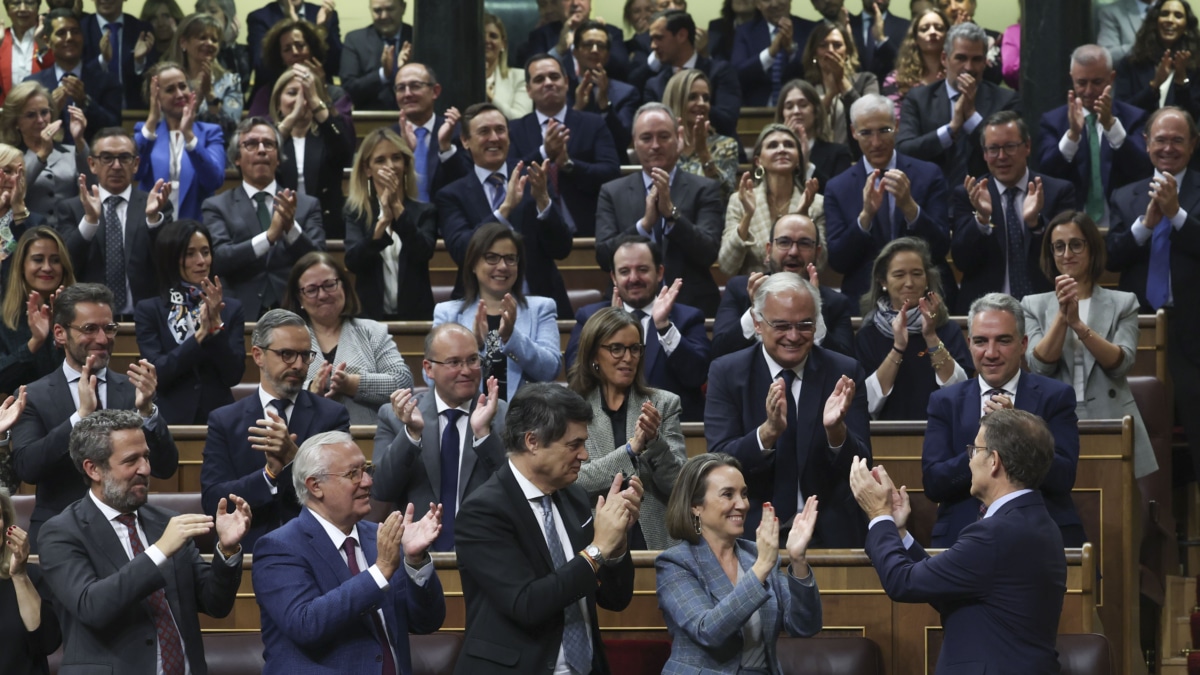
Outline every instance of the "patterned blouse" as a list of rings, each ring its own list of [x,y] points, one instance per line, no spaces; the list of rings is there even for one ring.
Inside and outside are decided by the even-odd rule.
[[[727,200],[731,194],[735,193],[737,188],[738,142],[733,138],[714,133],[709,134],[708,141],[711,157],[717,168],[719,177],[715,180],[719,181],[723,200]],[[690,156],[680,156],[676,166],[681,170],[708,178],[713,178],[704,172],[702,163],[694,154]]]

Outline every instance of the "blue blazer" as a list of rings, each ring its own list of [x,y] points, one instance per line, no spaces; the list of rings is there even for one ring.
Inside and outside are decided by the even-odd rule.
[[[273,495],[263,470],[265,461],[262,453],[251,448],[248,439],[248,429],[265,417],[257,390],[250,395],[232,404],[216,409],[210,413],[201,469],[202,504],[206,513],[215,514],[220,499],[232,493],[242,497],[250,504],[253,514],[252,526],[243,539],[241,544],[252,552],[259,537],[298,516],[300,509],[292,482],[292,464],[287,465],[276,479],[277,489]],[[327,431],[349,431],[349,415],[345,405],[302,390],[298,394],[291,414],[289,432],[297,435],[296,444],[300,445],[310,436]]]
[[[86,106],[84,102],[74,102],[83,109],[88,122],[84,137],[89,140],[102,128],[121,125],[122,97],[121,83],[113,78],[108,72],[99,66],[97,61],[84,59],[81,72],[86,95],[91,99],[91,104]],[[55,67],[50,67],[26,77],[24,81],[36,81],[52,92],[58,85]],[[72,98],[66,97],[60,117],[62,121],[63,144],[69,148],[74,142],[70,129],[70,119],[66,104]]]
[[[797,507],[797,484],[806,496],[818,496],[821,505],[813,541],[814,548],[861,548],[868,523],[850,491],[848,479],[851,462],[854,457],[872,458],[864,369],[853,359],[813,345],[804,369],[798,412],[797,447],[764,454],[760,449],[757,429],[766,419],[765,399],[772,380],[761,346],[756,345],[715,360],[710,367],[704,429],[709,452],[725,452],[741,460],[750,495],[751,507],[745,518],[745,536],[752,536],[760,522],[763,501],[774,504],[779,521],[781,541],[785,540]],[[854,379],[857,391],[846,419],[847,437],[839,452],[831,451],[821,419],[825,403],[843,373]]]
[[[919,206],[919,215],[911,225],[907,224],[902,211],[896,207],[890,215],[890,230],[881,208],[872,223],[870,232],[863,232],[857,219],[863,207],[863,191],[867,175],[863,161],[856,162],[848,169],[828,182],[825,193],[825,211],[829,264],[835,270],[843,274],[841,292],[850,298],[853,311],[858,316],[858,301],[870,288],[872,267],[880,250],[893,239],[893,229],[903,236],[917,236],[929,245],[934,262],[942,270],[943,289],[954,287],[954,278],[945,259],[950,247],[949,191],[945,178],[937,165],[896,153],[896,168],[906,174],[910,182],[912,196]]]
[[[869,530],[865,547],[887,594],[894,602],[929,603],[940,613],[945,634],[935,674],[940,675],[1058,673],[1059,665],[1055,644],[1066,585],[1066,564],[1063,541],[1038,491],[1017,497],[998,508],[992,516],[967,525],[947,551],[931,558],[917,542],[905,551],[894,521],[883,520]]]
[[[526,296],[527,306],[518,306],[516,323],[509,341],[502,347],[507,359],[507,394],[509,400],[524,382],[553,382],[562,370],[561,340],[556,320],[556,310],[554,302],[548,298],[535,296]],[[462,300],[451,300],[435,305],[433,326],[452,322],[471,328],[474,324],[477,302],[464,306]],[[481,381],[481,390],[487,384]]]
[[[194,150],[185,150],[180,157],[178,208],[175,219],[201,219],[201,203],[213,194],[224,184],[226,159],[223,134],[219,125],[195,121],[194,130],[197,144]],[[160,121],[155,131],[156,137],[154,141],[148,140],[141,132],[145,122],[136,122],[134,130],[134,138],[140,158],[140,163],[135,177],[141,190],[149,192],[158,179],[169,180],[170,172],[170,140],[166,120]]]
[[[620,176],[620,163],[614,138],[601,115],[577,111],[567,106],[566,113],[566,125],[570,131],[567,151],[575,167],[569,175],[558,168],[558,193],[565,203],[575,223],[575,236],[585,237],[594,235],[598,196],[601,185]],[[509,122],[510,145],[509,159],[524,161],[526,166],[542,159],[539,149],[543,142],[543,132],[535,111],[521,118]]]
[[[646,350],[643,361],[643,371],[648,386],[674,393],[681,399],[683,421],[694,422],[703,421],[704,405],[703,385],[706,381],[708,364],[711,360],[711,343],[707,336],[704,315],[700,310],[677,302],[668,316],[680,334],[680,342],[669,357],[665,355],[653,326],[645,337]],[[610,302],[602,301],[581,308],[575,316],[576,323],[567,346],[565,363],[568,371],[575,362],[583,326],[593,314],[605,307],[612,306]]]
[[[128,13],[124,13],[121,20],[124,26],[120,29],[121,77],[116,83],[118,89],[123,91],[125,106],[117,107],[118,115],[122,107],[133,109],[146,109],[146,103],[142,94],[143,77],[135,72],[135,60],[133,54],[137,40],[143,32],[155,33],[153,26]],[[97,14],[84,14],[80,23],[84,34],[84,48],[83,57],[85,61],[94,63],[108,76],[110,71],[99,66],[100,44],[104,32],[100,29]],[[145,64],[147,69],[160,59],[161,55],[152,47],[146,58]],[[92,133],[109,124],[94,124],[90,114],[88,128]],[[85,72],[85,81],[91,78]],[[53,75],[53,68],[48,69]]]
[[[737,139],[737,125],[743,101],[743,93],[738,73],[729,63],[698,55],[695,67],[705,73],[710,82],[711,96],[710,118],[713,129],[719,133]],[[648,79],[643,90],[643,100],[647,102],[654,101],[662,102],[666,86],[673,74],[673,68],[665,67]]]
[[[970,495],[971,474],[965,447],[974,442],[979,429],[981,398],[980,379],[976,377],[961,383],[940,389],[930,396],[922,456],[922,483],[927,497],[938,503],[937,519],[932,532],[931,545],[938,548],[950,547],[959,537],[960,531],[978,519],[980,502]],[[1079,439],[1075,392],[1072,387],[1056,380],[1029,372],[1022,372],[1017,385],[1015,408],[1033,413],[1047,422],[1055,440],[1055,453],[1052,464],[1040,488],[1050,515],[1063,531],[1062,539],[1067,547],[1078,547],[1084,543],[1082,525],[1070,494],[1075,482],[1079,453]]]
[[[348,564],[313,514],[305,507],[296,519],[262,538],[254,550],[254,565],[260,570],[253,580],[256,601],[260,607],[265,666],[263,673],[374,673],[381,667],[382,649],[369,612],[382,611],[389,641],[395,648],[397,673],[407,675],[412,673],[408,633],[425,634],[439,630],[445,618],[445,601],[440,581],[435,571],[423,587],[413,581],[403,566],[394,572],[386,589],[381,589],[365,568],[352,577]],[[377,524],[364,520],[356,524],[358,542],[368,566],[377,560]]]
[[[1141,109],[1119,100],[1113,100],[1112,110],[1114,117],[1120,121],[1126,132],[1125,140],[1119,149],[1114,150],[1105,135],[1100,136],[1101,177],[1105,198],[1118,188],[1135,181],[1153,176],[1153,168],[1148,158],[1143,131],[1147,113]],[[1072,160],[1068,162],[1059,150],[1059,142],[1068,129],[1067,106],[1063,105],[1043,114],[1040,121],[1039,168],[1044,174],[1072,182],[1075,192],[1075,209],[1085,209],[1091,183],[1091,160],[1088,142],[1089,128],[1081,136],[1078,149]]]
[[[745,338],[741,326],[741,317],[752,305],[748,292],[748,275],[739,275],[728,279],[714,322],[712,345],[713,357],[723,356],[746,348],[759,343],[755,337]],[[820,286],[821,314],[826,326],[826,336],[820,344],[823,348],[849,356],[854,357],[854,333],[850,319],[854,313],[849,300],[845,295],[826,286]]]
[[[735,551],[744,576],[735,584],[730,581],[708,543],[702,539],[697,544],[681,543],[661,553],[655,561],[657,593],[667,628],[672,638],[671,655],[662,673],[672,675],[715,675],[719,673],[738,674],[743,649],[742,630],[755,611],[759,612],[768,667],[773,674],[783,672],[776,655],[776,639],[785,630],[794,637],[811,637],[822,629],[822,606],[815,578],[809,586],[784,571],[776,571],[769,575],[766,584],[760,583],[751,570],[757,558],[757,544],[743,539],[736,540]]]
[[[760,57],[761,52],[769,47],[771,40],[769,25],[762,15],[756,12],[755,18],[735,28],[732,56],[732,65],[736,68],[742,91],[742,103],[746,106],[767,106],[771,91],[771,74],[763,69]],[[808,38],[817,23],[792,15],[791,19],[793,30],[793,43],[795,47],[786,58],[781,83],[804,77],[801,56]]]

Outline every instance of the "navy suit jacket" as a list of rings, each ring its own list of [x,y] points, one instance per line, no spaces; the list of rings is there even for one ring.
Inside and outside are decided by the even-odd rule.
[[[872,283],[871,270],[879,251],[894,238],[887,223],[902,236],[917,236],[929,245],[934,263],[941,269],[944,290],[955,283],[945,259],[950,247],[949,190],[941,170],[934,164],[896,153],[896,168],[906,174],[910,182],[912,196],[919,207],[919,215],[913,223],[907,224],[903,213],[897,206],[890,215],[890,221],[885,221],[882,208],[876,215],[869,232],[864,232],[857,221],[863,206],[863,190],[867,176],[863,161],[857,162],[827,184],[824,203],[829,262],[833,269],[843,274],[841,291],[852,301],[853,309],[858,310],[858,300],[868,291]],[[885,200],[895,204],[895,200],[886,195]]]
[[[81,70],[85,93],[91,100],[90,106],[76,100],[76,105],[82,107],[88,122],[84,138],[90,141],[96,132],[102,128],[121,125],[122,97],[121,83],[113,78],[108,72],[99,66],[98,61],[85,59]],[[52,92],[57,88],[56,69],[52,66],[26,77],[24,81],[36,81]],[[74,100],[67,96],[64,100],[60,117],[62,121],[63,144],[69,147],[75,142],[70,131],[70,119],[66,103]]]
[[[603,111],[597,106],[595,89],[583,111],[601,115],[613,139],[619,163],[626,164],[629,160],[627,151],[632,142],[632,127],[634,114],[641,103],[641,94],[637,88],[624,82],[610,78],[608,91],[609,107]],[[568,56],[562,59],[563,67],[568,76],[570,84],[567,97],[567,105],[573,108],[576,101],[575,93],[579,84],[579,78],[575,71],[573,58]]]
[[[250,505],[253,513],[252,525],[241,544],[251,551],[260,537],[296,517],[301,512],[292,482],[292,465],[288,464],[276,478],[277,491],[273,495],[264,473],[264,455],[250,447],[247,429],[257,425],[257,420],[266,418],[257,389],[252,394],[232,404],[210,412],[201,470],[202,503],[206,513],[214,514],[220,499],[232,493],[244,498]],[[349,431],[349,414],[344,405],[302,390],[298,394],[290,415],[289,432],[296,435],[297,447],[313,435],[327,431]]]
[[[961,383],[940,389],[931,395],[927,410],[928,421],[922,453],[922,479],[926,495],[938,505],[938,516],[932,532],[931,545],[939,548],[951,546],[964,528],[978,519],[980,502],[970,495],[971,474],[965,447],[974,443],[979,429],[981,398],[980,379],[976,377]],[[1050,515],[1063,531],[1063,540],[1068,547],[1082,546],[1084,539],[1077,537],[1083,530],[1071,496],[1075,480],[1079,454],[1079,437],[1074,388],[1059,381],[1029,372],[1022,372],[1017,385],[1015,408],[1036,414],[1047,422],[1055,440],[1055,453],[1051,467],[1040,488]]]
[[[363,316],[380,321],[385,320],[383,304],[385,286],[394,284],[397,288],[397,319],[429,321],[433,316],[434,303],[429,272],[429,261],[433,255],[438,234],[437,214],[434,205],[405,198],[403,215],[392,221],[385,237],[373,239],[375,219],[346,212],[344,217],[346,229],[345,250],[345,263],[348,269],[355,274],[356,289],[363,306]],[[397,258],[395,278],[385,278],[384,254],[397,236],[401,242],[401,249]]]
[[[564,259],[570,254],[574,239],[553,204],[549,209],[544,220],[537,220],[537,205],[528,188],[526,194],[508,218],[514,230],[524,236],[525,277],[531,294],[555,299],[559,319],[569,319],[573,313],[563,280],[554,261]],[[454,297],[462,297],[462,274],[474,272],[461,270],[470,238],[479,226],[496,220],[486,193],[472,167],[467,175],[441,189],[435,197],[441,234],[448,252],[461,269]],[[510,177],[517,162],[510,158],[507,163]]]
[[[852,34],[863,71],[873,73],[881,83],[894,68],[897,55],[909,27],[909,21],[888,12],[884,18],[884,27],[885,43],[876,47],[873,38],[864,43],[863,38],[863,13],[849,16],[849,30]]]
[[[444,114],[434,113],[434,131],[429,137],[428,143],[426,171],[427,177],[418,176],[418,182],[427,181],[431,201],[443,187],[472,172],[472,161],[467,151],[462,147],[457,125],[452,133],[451,144],[456,147],[456,152],[444,164],[441,160],[439,146],[436,136],[437,130],[441,129],[445,121]],[[389,128],[404,137],[398,122]]]
[[[133,54],[137,40],[143,32],[155,33],[153,26],[128,13],[124,13],[121,20],[124,26],[120,29],[121,77],[116,83],[118,89],[123,92],[125,106],[118,105],[115,110],[118,116],[117,126],[120,125],[119,116],[123,107],[131,109],[146,109],[146,103],[142,94],[143,77],[135,72],[135,60]],[[100,42],[103,36],[96,14],[85,14],[80,22],[84,35],[84,48],[83,57],[86,62],[94,63],[97,69],[111,77],[107,68],[99,66]],[[160,59],[161,55],[152,47],[146,57],[145,64],[147,69]],[[94,123],[89,112],[88,130],[92,133],[109,125]],[[91,79],[91,74],[85,71],[85,86]],[[49,68],[51,75],[55,69]],[[118,104],[122,103],[119,96]]]
[[[711,343],[707,336],[703,311],[676,302],[668,318],[680,333],[680,342],[668,358],[664,353],[653,325],[645,337],[646,350],[643,359],[643,371],[647,384],[651,387],[671,392],[680,397],[682,409],[681,417],[683,421],[698,422],[703,420],[704,406],[704,394],[702,388],[706,380],[708,365],[710,361]],[[575,315],[576,324],[571,334],[565,354],[565,364],[568,371],[575,361],[584,324],[598,311],[612,305],[607,300],[582,307]]]
[[[556,47],[563,29],[563,21],[557,21],[538,27],[528,34],[528,41],[517,50],[517,67],[523,67],[528,58],[541,53],[549,54]],[[604,27],[609,37],[609,58],[605,65],[605,71],[612,78],[625,81],[629,71],[630,57],[624,41],[623,31],[617,26],[611,24]]]
[[[768,106],[771,89],[771,74],[763,69],[759,54],[771,44],[769,24],[759,13],[755,18],[737,27],[734,36],[732,63],[736,69],[742,86],[742,99],[745,106]],[[793,15],[791,19],[793,30],[793,43],[795,47],[787,56],[781,80],[782,84],[804,76],[801,56],[808,38],[816,23]]]
[[[797,447],[790,449],[778,448],[769,453],[759,449],[758,427],[766,420],[765,398],[773,380],[760,345],[755,345],[717,359],[710,366],[704,427],[709,452],[725,452],[739,459],[749,488],[751,507],[746,516],[745,536],[752,537],[761,520],[763,502],[772,502],[779,518],[781,542],[785,540],[798,506],[797,488],[807,497],[816,495],[821,503],[812,545],[817,548],[860,548],[864,543],[867,521],[849,489],[848,475],[853,457],[872,458],[864,369],[854,359],[813,345],[804,367],[798,410]],[[854,400],[846,417],[847,437],[840,450],[831,450],[821,419],[825,403],[842,375],[852,376],[857,386]]]
[[[1066,585],[1066,564],[1063,541],[1038,491],[1019,496],[1000,506],[992,516],[967,525],[947,551],[931,558],[918,543],[905,550],[894,522],[883,520],[869,530],[865,547],[888,596],[894,601],[931,604],[940,614],[945,634],[937,664],[936,675],[1058,673],[1059,665],[1055,644]]]
[[[1100,134],[1100,158],[1103,193],[1106,197],[1118,188],[1135,181],[1150,177],[1153,173],[1153,168],[1149,161],[1142,127],[1148,115],[1141,109],[1115,99],[1112,105],[1113,116],[1120,121],[1126,132],[1126,137],[1120,148],[1114,150],[1105,135]],[[1085,209],[1091,183],[1091,160],[1088,134],[1093,132],[1090,127],[1081,134],[1078,148],[1072,160],[1068,162],[1059,150],[1059,142],[1068,130],[1067,106],[1064,105],[1044,113],[1040,121],[1039,168],[1044,174],[1072,182],[1076,195],[1075,209]]]
[[[698,55],[695,68],[703,72],[708,76],[711,89],[710,119],[713,129],[719,133],[738,139],[737,124],[744,98],[738,72],[728,63]],[[643,100],[647,102],[653,101],[662,102],[666,86],[675,71],[671,66],[663,66],[659,72],[648,79],[643,90]]]
[[[349,32],[346,37],[340,67],[340,76],[343,87],[350,96],[356,110],[397,110],[392,82],[381,81],[379,74],[382,52],[386,44],[383,37],[372,25]],[[413,26],[402,22],[397,50],[406,42],[413,43]]]
[[[371,612],[382,611],[389,642],[395,647],[397,674],[410,675],[412,671],[408,633],[425,634],[439,630],[445,618],[445,603],[441,583],[435,571],[423,587],[414,582],[403,565],[391,576],[387,589],[381,589],[366,568],[352,576],[348,564],[312,512],[304,508],[297,518],[263,537],[254,549],[254,563],[260,572],[253,577],[255,597],[260,607],[265,666],[263,673],[339,672],[370,673],[381,667],[382,647],[375,634]],[[376,523],[363,520],[356,524],[357,540],[369,568],[378,558]]]
[[[620,162],[613,136],[601,116],[567,107],[565,117],[566,125],[570,132],[567,151],[574,167],[569,174],[559,167],[557,189],[574,221],[576,237],[594,236],[598,195],[601,185],[620,176]],[[509,159],[524,161],[526,167],[532,162],[544,161],[539,149],[543,142],[543,128],[538,122],[536,111],[509,123],[510,146]]]
[[[752,301],[748,294],[748,275],[739,275],[728,279],[714,322],[712,346],[713,358],[738,351],[759,343],[755,337],[745,338],[741,326],[741,317],[751,307]],[[852,304],[846,296],[822,285],[819,289],[821,304],[821,314],[826,326],[826,335],[821,344],[823,348],[854,357],[854,334],[850,318],[854,315]]]

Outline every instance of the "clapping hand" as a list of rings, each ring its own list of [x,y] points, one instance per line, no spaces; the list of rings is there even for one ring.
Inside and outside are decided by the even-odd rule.
[[[424,427],[423,416],[417,404],[417,399],[412,389],[397,389],[390,397],[392,411],[400,422],[405,425],[407,432],[412,439],[420,440]]]
[[[252,518],[251,508],[247,501],[231,493],[227,498],[220,499],[216,512],[215,525],[218,537],[220,551],[227,559],[237,553],[240,542],[251,526]],[[234,508],[232,512],[228,511],[231,504]]]
[[[789,555],[791,568],[793,576],[798,576],[795,571],[802,565],[806,566],[806,551],[812,540],[818,516],[818,498],[814,495],[807,498],[802,511],[796,514],[787,538],[786,549]],[[803,578],[809,576],[805,574]]]
[[[765,581],[778,565],[779,526],[773,505],[769,502],[765,502],[762,506],[761,520],[756,532],[757,558],[752,567],[752,571],[761,583]]]
[[[16,396],[8,396],[0,406],[0,433],[8,432],[13,427],[20,416],[26,404],[26,389],[24,385],[21,385]]]
[[[441,530],[442,524],[443,507],[439,504],[430,503],[428,512],[419,520],[413,522],[414,507],[411,503],[407,506],[404,516],[404,526],[401,542],[405,557],[405,562],[410,566],[415,568],[420,566],[424,563],[428,548],[433,544]]]

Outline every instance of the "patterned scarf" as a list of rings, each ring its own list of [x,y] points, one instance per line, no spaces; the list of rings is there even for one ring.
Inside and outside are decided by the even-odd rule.
[[[887,337],[894,338],[893,323],[898,313],[892,306],[888,297],[878,299],[873,317],[873,321],[876,328]],[[911,334],[917,334],[921,332],[922,328],[921,314],[918,307],[911,307],[906,314],[907,331]]]
[[[167,322],[171,332],[180,345],[195,333],[195,329],[199,324],[202,299],[200,288],[185,282],[181,282],[182,288],[171,288],[169,295],[169,304]]]

